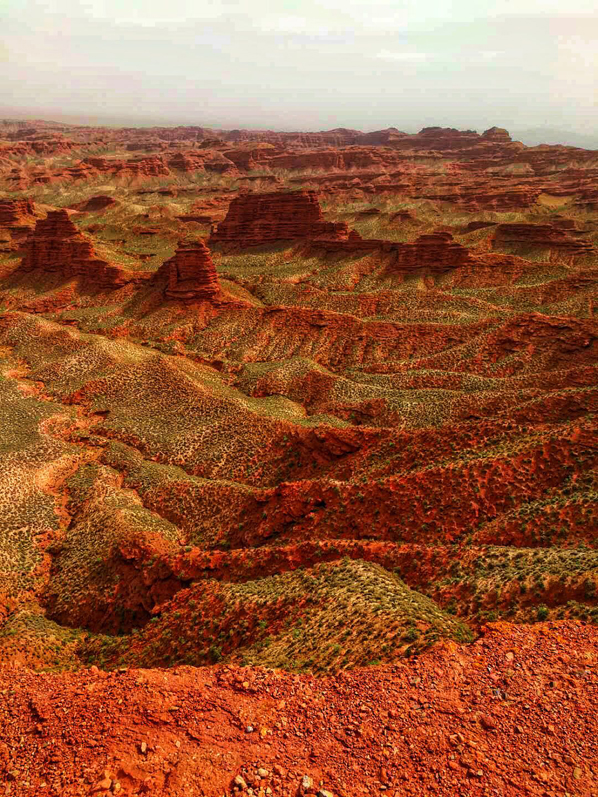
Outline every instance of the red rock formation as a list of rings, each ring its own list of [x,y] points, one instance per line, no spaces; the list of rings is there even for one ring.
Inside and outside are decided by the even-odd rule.
[[[210,136],[212,137],[205,138],[198,143],[198,147],[201,149],[209,149],[217,147],[222,147],[226,145],[223,139],[214,136]]]
[[[447,232],[438,232],[419,236],[413,244],[404,244],[397,251],[396,267],[399,271],[426,268],[433,272],[442,273],[464,265],[471,261],[471,255],[468,249],[455,242],[451,234]]]
[[[561,176],[567,175],[568,173],[579,176],[583,173],[587,174],[591,172],[596,160],[596,151],[561,145],[541,145],[533,147],[526,147],[521,143],[519,151],[513,161],[530,164],[536,174],[554,174],[558,169],[562,170]],[[588,169],[579,169],[584,163],[588,163]],[[569,167],[567,170],[562,167]]]
[[[486,130],[482,135],[482,139],[498,142],[508,143],[512,141],[511,137],[506,129],[500,128],[494,126]]]
[[[432,191],[427,185],[420,191],[414,190],[413,194],[425,199],[454,203],[471,211],[482,210],[494,210],[498,211],[517,210],[528,208],[534,204],[543,190],[543,186],[531,183],[513,182],[507,185],[496,184],[493,188],[488,189],[488,180],[485,176],[483,182],[476,179],[469,181],[455,181],[451,184],[435,185]]]
[[[486,221],[478,220],[480,221],[472,221],[467,224],[464,229],[464,233],[473,232],[478,230],[496,226],[496,222]]]
[[[12,252],[17,251],[24,238],[28,235],[37,220],[34,204],[30,199],[0,199],[0,252]]]
[[[569,230],[573,231],[577,230],[577,222],[573,219],[558,215],[551,215],[551,225],[560,229],[565,230]]]
[[[172,169],[185,172],[202,171],[204,170],[204,162],[206,158],[206,152],[199,152],[190,150],[192,151],[178,152],[171,157],[168,162],[168,166]]]
[[[295,170],[304,169],[320,169],[324,170],[337,169],[343,170],[352,169],[369,169],[373,167],[381,167],[385,170],[389,167],[395,168],[401,163],[402,157],[394,148],[377,146],[353,146],[345,148],[321,149],[289,152],[275,155],[264,161],[271,168],[278,168]]]
[[[496,229],[493,242],[495,249],[505,245],[512,249],[524,249],[529,247],[549,249],[569,256],[576,257],[592,253],[594,249],[592,245],[585,241],[574,238],[562,229],[551,225],[539,224],[516,223],[512,224],[499,224]]]
[[[160,283],[166,281],[165,297],[187,303],[202,301],[209,301],[213,302],[218,299],[220,292],[217,275],[209,250],[202,239],[193,242],[181,241],[174,256],[163,263],[153,280]]]
[[[132,135],[140,141],[144,139],[168,141],[199,141],[207,137],[215,135],[213,130],[197,126],[180,126],[178,127],[159,127],[137,128],[122,128],[118,133],[126,138]]]
[[[417,221],[417,217],[413,211],[408,209],[397,211],[390,215],[389,220],[394,223],[399,223],[403,224],[412,223]]]
[[[357,144],[364,135],[361,131],[343,128],[337,128],[329,131],[311,132],[282,132],[267,130],[233,130],[222,134],[230,142],[255,141],[265,142],[277,145],[300,147],[337,147]]]
[[[151,156],[143,158],[126,160],[118,159],[109,159],[101,157],[89,157],[84,159],[82,163],[90,166],[103,173],[107,172],[115,175],[120,174],[135,176],[157,176],[170,174],[167,164],[163,156]]]
[[[394,143],[396,147],[404,149],[436,150],[440,151],[449,150],[458,150],[467,148],[478,143],[480,138],[479,134],[472,130],[462,131],[452,128],[445,128],[434,126],[422,129],[418,134],[411,136],[407,136]]]
[[[3,154],[21,157],[40,155],[55,155],[72,151],[78,145],[74,142],[63,139],[42,139],[40,140],[33,140],[21,141],[3,149]]]
[[[234,163],[237,168],[249,171],[259,166],[258,165],[267,161],[275,155],[282,154],[283,150],[275,148],[272,144],[261,143],[255,146],[238,149],[226,150],[222,154]]]
[[[221,174],[229,174],[233,175],[239,172],[238,171],[234,163],[220,152],[215,150],[208,150],[204,165],[206,170],[215,172]]]
[[[135,140],[127,143],[125,149],[130,152],[140,151],[150,152],[148,151],[157,152],[163,150],[168,147],[168,143],[161,141],[158,139],[144,139],[140,140]]]
[[[468,249],[455,241],[449,232],[436,232],[419,236],[414,243],[397,242],[380,239],[363,239],[356,231],[350,231],[346,240],[328,240],[324,238],[317,241],[318,247],[328,251],[353,253],[379,250],[384,253],[394,255],[389,268],[389,273],[407,273],[425,269],[431,273],[444,273],[453,269],[475,262]]]
[[[22,168],[14,166],[4,178],[9,191],[21,191],[26,190],[29,184],[29,181],[25,172]]]
[[[385,146],[392,145],[401,139],[403,139],[409,135],[401,131],[396,128],[392,127],[383,130],[375,131],[362,135],[359,140],[359,144],[362,144],[378,146],[383,145]]]
[[[83,203],[79,208],[81,211],[91,212],[103,210],[121,204],[112,197],[104,195],[98,195],[93,197],[92,197]]]
[[[36,219],[33,201],[28,199],[0,199],[0,228],[7,229],[14,231],[22,231],[30,229],[35,225]]]
[[[18,271],[24,273],[38,271],[50,274],[56,274],[65,278],[80,277],[101,289],[111,289],[119,287],[129,282],[142,281],[150,276],[140,272],[130,272],[119,268],[97,257],[92,241],[77,229],[66,210],[51,211],[46,218],[38,221],[33,232],[25,243],[25,253]]]
[[[291,193],[245,194],[232,201],[226,218],[217,228],[210,240],[215,243],[233,243],[246,247],[283,240],[308,239],[325,251],[348,252],[365,252],[378,250],[395,254],[392,269],[400,272],[426,269],[434,273],[442,273],[470,262],[472,258],[468,249],[455,242],[449,232],[437,232],[421,236],[412,244],[395,242],[379,239],[363,239],[357,232],[350,230],[345,223],[327,223],[323,219],[316,193],[310,190]]]
[[[278,241],[325,237],[342,240],[347,238],[349,231],[346,224],[326,223],[323,218],[316,192],[312,191],[299,191],[295,192],[275,192],[259,194],[245,194],[237,197],[231,203],[226,217],[212,234],[209,242],[218,243],[234,243],[245,247]]]
[[[28,240],[26,246],[26,253],[21,265],[23,271],[41,270],[45,272],[59,272],[83,275],[86,271],[85,265],[94,259],[93,243],[83,236],[74,224],[66,210],[57,210],[49,213],[46,219],[38,221],[32,236]]]

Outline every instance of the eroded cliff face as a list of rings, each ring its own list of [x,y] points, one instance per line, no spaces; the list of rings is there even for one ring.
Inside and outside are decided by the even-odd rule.
[[[24,256],[20,267],[25,272],[37,270],[48,272],[57,272],[82,276],[88,273],[90,264],[96,259],[93,244],[91,240],[82,235],[71,219],[68,211],[64,210],[51,211],[45,219],[38,221],[32,234],[27,242]]]
[[[21,199],[0,199],[0,252],[12,252],[18,250],[19,246],[34,226],[38,218],[33,201],[26,198]]]
[[[37,218],[33,201],[25,198],[23,199],[0,199],[0,227],[10,230],[16,230],[29,229],[35,225]]]
[[[496,228],[493,243],[495,248],[500,248],[506,246],[514,251],[520,251],[524,253],[529,249],[544,249],[575,258],[593,253],[594,249],[593,245],[586,241],[574,238],[566,229],[571,226],[565,222],[562,226],[557,220],[557,225],[549,224],[511,223],[499,224]]]
[[[157,155],[140,158],[132,158],[127,160],[119,159],[111,159],[100,157],[88,157],[83,160],[83,164],[92,167],[102,173],[109,173],[115,175],[122,174],[126,174],[143,177],[149,177],[165,175],[169,174],[168,166],[163,156]]]
[[[457,268],[475,262],[469,250],[454,240],[452,234],[447,232],[438,232],[420,235],[413,243],[396,242],[391,240],[363,238],[354,230],[349,232],[347,239],[328,239],[324,236],[314,242],[318,247],[331,252],[362,253],[379,251],[392,257],[389,272],[406,273],[417,271],[427,271],[440,274]]]
[[[316,191],[294,191],[289,192],[251,193],[239,196],[231,202],[225,219],[217,227],[210,237],[210,242],[215,244],[219,243],[234,244],[244,247],[248,247],[280,241],[326,237],[343,239],[348,236],[348,227],[342,223],[337,225],[324,221]]]
[[[56,275],[66,279],[74,277],[82,278],[88,285],[102,289],[111,289],[119,287],[129,282],[142,282],[150,276],[124,270],[98,257],[92,240],[81,232],[73,222],[68,211],[63,209],[49,212],[46,218],[37,221],[34,229],[24,245],[24,254],[18,271],[22,274],[34,272]]]
[[[166,298],[188,303],[199,301],[217,301],[221,293],[215,268],[207,245],[201,240],[195,241],[181,241],[174,256],[163,263],[154,278],[157,283],[165,282],[164,294]]]

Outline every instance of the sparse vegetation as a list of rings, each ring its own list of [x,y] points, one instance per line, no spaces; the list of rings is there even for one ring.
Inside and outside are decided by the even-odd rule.
[[[532,623],[572,618],[589,623],[598,621],[596,435],[598,334],[595,315],[598,240],[591,201],[570,186],[597,166],[592,158],[550,165],[543,152],[509,149],[480,178],[470,160],[462,170],[459,155],[372,147],[305,149],[289,152],[263,142],[159,147],[143,139],[134,152],[115,134],[99,145],[80,140],[44,154],[6,140],[0,152],[0,182],[13,196],[35,200],[26,223],[0,224],[0,455],[3,504],[0,537],[0,620],[0,658],[50,670],[93,662],[100,666],[241,663],[325,673],[419,654],[441,639],[469,642],[480,627],[499,620]],[[324,219],[386,243],[376,248],[283,240],[268,246],[213,246],[222,295],[215,304],[166,301],[153,276],[181,241],[208,237],[238,192],[294,191],[303,188],[319,191]],[[66,208],[98,258],[134,276],[111,288],[61,273],[21,273],[19,266],[28,231],[52,208]],[[561,248],[539,238],[525,242],[502,240],[494,228],[503,224],[559,225],[574,232]],[[418,252],[415,240],[431,233],[435,254],[426,264],[399,260],[398,252]],[[109,198],[92,211],[84,203],[97,196]]]

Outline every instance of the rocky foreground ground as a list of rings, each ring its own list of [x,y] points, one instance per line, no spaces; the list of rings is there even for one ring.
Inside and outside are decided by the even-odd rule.
[[[261,669],[220,666],[213,668],[178,667],[170,670],[125,669],[107,673],[96,668],[73,674],[36,674],[20,668],[5,668],[0,675],[0,767],[4,767],[3,794],[16,795],[165,795],[172,797],[229,795],[351,797],[362,795],[525,795],[594,797],[598,792],[598,721],[596,717],[598,634],[595,628],[570,621],[523,627],[494,623],[469,647],[446,642],[419,659],[385,667],[355,670],[322,679]]]

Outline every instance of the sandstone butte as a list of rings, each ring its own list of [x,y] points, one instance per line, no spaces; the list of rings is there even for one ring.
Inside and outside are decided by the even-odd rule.
[[[347,225],[326,222],[322,214],[316,191],[304,191],[278,192],[250,193],[239,196],[232,200],[225,218],[217,227],[210,237],[210,243],[215,244],[219,243],[234,244],[246,247],[281,241],[321,237],[342,240],[348,236],[349,231]]]
[[[217,299],[220,293],[217,274],[207,245],[201,240],[195,241],[181,241],[174,256],[170,259],[165,261],[156,273],[154,278],[156,282],[167,281],[164,291],[167,298],[178,300],[185,303],[204,300],[213,301]]]
[[[81,233],[71,219],[68,210],[49,211],[46,218],[38,220],[34,229],[24,244],[24,254],[18,271],[24,274],[36,272],[54,275],[67,279],[74,277],[82,278],[88,285],[102,289],[114,289],[129,282],[142,281],[149,278],[145,275],[128,272],[97,257],[92,240]]]
[[[37,220],[34,203],[29,199],[0,199],[0,245],[0,249],[5,252],[16,251],[21,243],[28,235]]]
[[[591,254],[595,249],[589,242],[575,239],[565,230],[556,225],[544,224],[507,223],[497,225],[494,237],[494,245],[510,244],[520,248],[525,246],[545,248],[568,254],[573,257]]]
[[[203,127],[110,128],[0,120],[0,797],[462,797],[596,797],[598,780],[598,479],[598,254],[598,161],[595,151],[563,146],[527,147],[499,126],[482,132],[430,126],[411,136],[394,127],[367,133],[346,128],[312,132],[213,130]]]
[[[430,233],[419,236],[414,243],[402,243],[379,239],[364,239],[344,223],[329,223],[324,220],[316,191],[300,191],[290,192],[251,193],[239,196],[231,202],[225,218],[212,233],[209,243],[216,244],[223,243],[245,248],[281,241],[308,240],[321,249],[336,252],[354,253],[380,250],[393,255],[393,264],[390,268],[400,272],[428,269],[435,273],[440,273],[472,262],[472,257],[468,249],[455,242],[449,232]]]
[[[412,244],[380,239],[365,239],[352,230],[345,241],[338,242],[324,238],[314,243],[327,251],[362,252],[380,251],[393,256],[388,269],[400,273],[415,271],[428,270],[432,273],[443,273],[476,261],[469,250],[453,240],[451,233],[439,232],[420,235]]]

